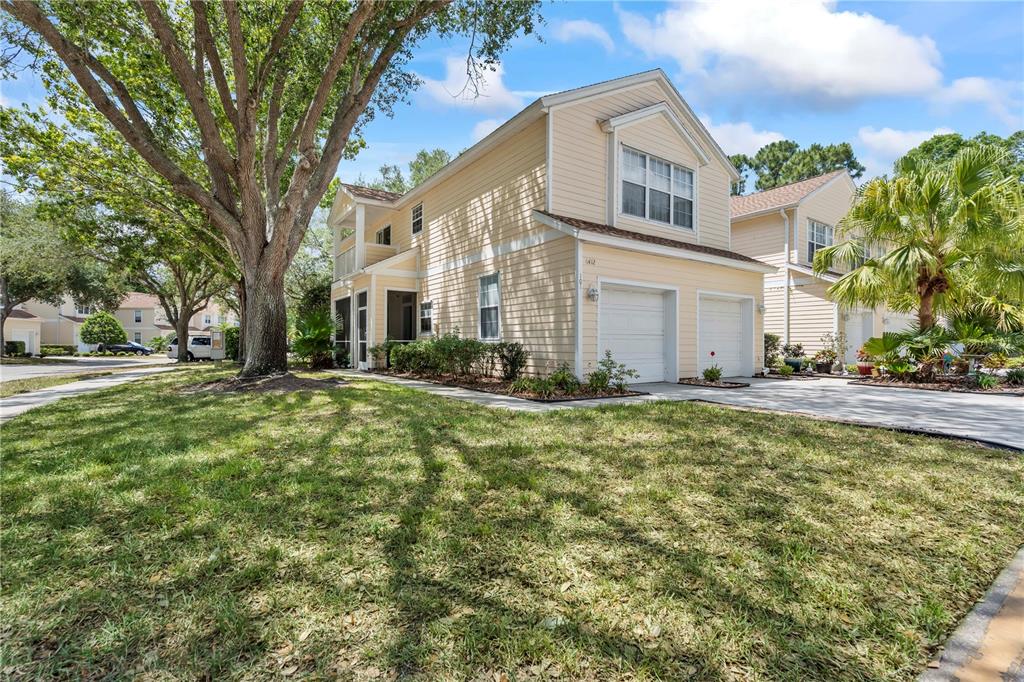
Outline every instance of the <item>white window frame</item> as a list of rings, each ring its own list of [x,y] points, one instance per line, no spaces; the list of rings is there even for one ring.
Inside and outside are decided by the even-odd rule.
[[[697,170],[626,145],[620,145],[618,159],[618,186],[616,190],[618,197],[618,214],[624,218],[643,221],[651,224],[696,234],[698,219],[698,174]],[[623,184],[627,182],[636,185],[640,184],[625,178],[624,160],[627,150],[645,157],[644,172],[644,217],[624,212],[624,197]],[[650,217],[650,194],[652,190],[650,179],[652,158],[670,167],[669,188],[669,221],[667,222]],[[691,226],[678,225],[673,221],[676,197],[691,201]],[[692,198],[675,194],[676,172],[688,172],[692,180]],[[665,192],[654,187],[654,191]]]
[[[502,324],[501,319],[501,278],[500,271],[496,271],[478,277],[478,323],[477,328],[479,341],[494,342],[500,341],[501,337],[501,328]],[[494,307],[497,313],[497,331],[496,336],[486,338],[483,334],[483,309]],[[483,280],[491,277],[496,277],[497,299],[495,304],[484,307],[482,304],[482,296],[484,289],[484,284]]]
[[[133,319],[135,324],[139,324],[142,322],[142,318],[143,314],[141,309],[133,309]]]
[[[94,313],[94,306],[82,306],[76,305],[76,315],[81,316],[88,316]]]
[[[434,314],[432,301],[421,301],[419,305],[419,316],[417,330],[417,336],[426,336],[433,335],[434,331]],[[427,330],[423,330],[422,326],[424,320],[429,320],[429,325],[431,327]],[[424,315],[424,309],[425,305],[427,308],[428,315]]]
[[[376,231],[375,238],[375,243],[378,245],[384,245],[391,246],[391,224],[388,224]],[[382,235],[387,231],[387,241],[382,241]]]
[[[814,253],[819,249],[834,245],[834,226],[809,218],[807,220],[807,262],[813,265]],[[815,240],[815,233],[816,228],[820,228],[824,230],[824,236],[826,243],[819,242]]]
[[[141,344],[142,342],[142,333],[141,331],[138,331],[134,332],[134,342],[137,343]]]
[[[420,234],[423,230],[423,204],[421,202],[411,208],[411,231],[413,235]],[[417,229],[417,222],[419,226]]]
[[[212,323],[212,315],[210,314],[204,314],[203,319],[203,324],[206,325],[211,325]]]

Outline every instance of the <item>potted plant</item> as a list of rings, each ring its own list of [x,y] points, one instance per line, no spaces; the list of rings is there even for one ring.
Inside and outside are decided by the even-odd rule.
[[[782,349],[784,357],[784,363],[793,368],[794,372],[800,372],[803,365],[804,352],[801,344],[785,344]]]
[[[815,363],[815,369],[818,374],[827,374],[831,373],[832,366],[837,357],[835,349],[830,347],[826,347],[816,352],[814,357]]]
[[[860,376],[871,376],[873,372],[874,364],[872,356],[866,352],[863,346],[857,351],[857,362],[856,367],[857,371]]]

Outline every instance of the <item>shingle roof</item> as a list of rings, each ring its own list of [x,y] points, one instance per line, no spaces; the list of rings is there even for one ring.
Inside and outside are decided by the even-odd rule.
[[[37,316],[26,310],[15,308],[10,313],[7,318],[14,319],[41,319],[37,317]]]
[[[160,307],[159,299],[153,295],[140,292],[128,292],[127,296],[122,301],[119,308],[131,308],[135,309],[148,308],[155,308]]]
[[[72,315],[65,315],[61,314],[60,317],[64,318],[76,323],[83,323],[86,318],[82,316]]]
[[[592,222],[570,217],[553,214],[536,208],[536,212],[562,222],[575,228],[597,233],[675,248],[732,259],[739,261],[765,265],[764,263],[748,256],[728,250],[664,238],[625,230],[607,225]]]
[[[844,170],[838,170],[829,173],[764,191],[747,195],[731,197],[731,214],[732,218],[790,206],[796,204],[812,192],[826,184],[834,178],[848,172]]]
[[[379,189],[343,183],[342,186],[355,197],[374,200],[389,202],[395,201],[402,196],[401,194]]]

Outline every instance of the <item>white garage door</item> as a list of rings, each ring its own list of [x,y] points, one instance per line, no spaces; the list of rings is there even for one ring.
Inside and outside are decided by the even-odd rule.
[[[659,290],[604,285],[601,290],[600,299],[599,352],[602,358],[606,350],[611,350],[613,358],[640,373],[637,382],[658,382],[666,380],[666,293]]]
[[[38,351],[35,345],[35,332],[30,330],[13,330],[7,334],[7,338],[14,341],[21,341],[25,343],[25,351],[31,353],[37,353]]]
[[[846,328],[846,340],[847,348],[844,363],[857,363],[857,352],[866,341],[872,336],[873,326],[873,313],[869,311],[852,311],[847,313]]]
[[[712,365],[718,365],[722,370],[722,376],[750,376],[753,372],[752,332],[749,328],[751,323],[749,309],[750,304],[742,300],[705,296],[700,296],[699,325],[699,353],[698,370],[702,372],[706,368]],[[715,356],[709,355],[713,351]]]

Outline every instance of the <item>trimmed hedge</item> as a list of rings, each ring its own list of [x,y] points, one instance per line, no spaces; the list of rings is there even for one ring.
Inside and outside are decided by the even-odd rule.
[[[4,354],[10,356],[20,356],[25,354],[26,350],[26,345],[24,341],[18,341],[12,340],[10,341],[5,341],[4,346]]]
[[[530,353],[518,342],[487,343],[469,338],[460,338],[457,333],[450,333],[433,339],[419,340],[404,344],[400,343],[387,344],[380,352],[387,351],[391,369],[400,372],[411,372],[431,375],[478,376],[493,376],[498,368],[503,379],[513,381],[521,375]]]
[[[45,356],[65,356],[72,355],[76,350],[74,345],[43,345],[40,349],[40,355]]]

